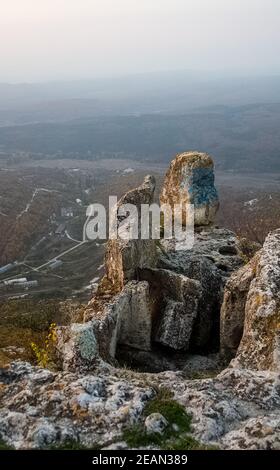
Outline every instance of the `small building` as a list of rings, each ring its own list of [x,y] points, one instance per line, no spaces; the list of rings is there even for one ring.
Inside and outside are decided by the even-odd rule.
[[[64,232],[66,227],[65,224],[60,224],[57,228],[55,232],[56,235],[62,235]]]
[[[32,288],[33,287],[37,287],[38,285],[38,281],[36,280],[32,280],[34,281],[28,281],[21,284],[19,285],[25,288],[26,289]]]
[[[74,216],[74,212],[72,207],[67,207],[69,208],[62,207],[61,210],[61,217],[70,218]]]
[[[52,262],[49,266],[49,268],[53,270],[53,269],[57,269],[58,267],[62,265],[62,261],[60,260],[56,260]]]
[[[4,284],[7,286],[11,286],[16,285],[23,284],[27,282],[27,278],[15,278],[17,279],[13,279],[5,281],[4,280]]]
[[[0,267],[0,274],[2,274],[8,271],[14,267],[14,264],[12,263],[10,263],[4,266]]]

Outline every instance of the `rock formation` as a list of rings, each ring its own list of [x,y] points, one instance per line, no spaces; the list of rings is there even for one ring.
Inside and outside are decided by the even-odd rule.
[[[172,161],[163,186],[160,199],[162,204],[168,204],[173,207],[178,204],[186,205],[187,204],[194,204],[194,222],[196,226],[208,225],[214,222],[216,213],[218,209],[219,204],[217,192],[214,183],[214,178],[213,161],[211,157],[205,153],[193,152],[187,152],[179,155]],[[187,213],[183,209],[183,221],[187,220]]]
[[[182,190],[176,192],[177,202],[186,202],[193,195],[191,200],[197,211],[196,223],[201,222],[203,226],[196,226],[193,250],[177,249],[175,238],[168,240],[140,240],[140,220],[138,222],[138,239],[124,240],[119,237],[108,241],[105,258],[106,275],[101,282],[96,295],[86,308],[84,317],[87,324],[87,337],[94,336],[98,354],[94,356],[92,362],[84,360],[83,365],[88,371],[94,368],[98,356],[107,361],[115,359],[119,345],[133,348],[134,356],[142,356],[136,352],[153,351],[158,345],[177,351],[217,352],[219,348],[219,317],[224,285],[230,274],[242,264],[236,237],[231,231],[204,225],[213,221],[218,205],[217,194],[214,185],[213,163],[209,155],[197,153],[184,153],[172,162],[166,177],[163,191],[165,202],[173,203],[173,192],[175,180]],[[126,215],[118,213],[118,209],[124,204],[133,204],[137,207],[139,219],[141,204],[152,204],[155,187],[154,178],[147,176],[141,186],[124,195],[120,200],[116,209],[118,226],[126,222]],[[75,363],[81,365],[80,339],[76,340],[70,329],[66,327],[61,331],[59,348],[64,366],[71,370],[75,370]],[[77,361],[69,356],[76,350]]]
[[[144,406],[163,387],[192,415],[192,434],[204,444],[218,445],[221,449],[280,449],[280,395],[279,380],[280,358],[280,228],[268,236],[262,248],[248,264],[244,267],[237,237],[230,230],[214,227],[213,222],[218,203],[214,182],[212,159],[204,154],[185,153],[174,160],[167,175],[162,193],[162,201],[173,203],[192,201],[195,207],[195,230],[194,245],[191,250],[176,250],[176,240],[110,240],[106,252],[106,274],[99,286],[97,293],[85,308],[84,322],[59,329],[57,349],[63,370],[54,372],[18,362],[0,372],[0,439],[17,448],[46,448],[52,445],[63,445],[70,440],[88,446],[97,445],[101,448],[127,448],[123,430],[136,423],[141,425],[147,434],[156,432],[160,435],[169,424],[164,414],[154,413],[147,417],[143,415]],[[148,176],[142,185],[124,196],[119,203],[152,203],[155,182]],[[117,367],[121,349],[127,359],[131,356],[142,370],[160,373],[141,373]],[[192,375],[208,373],[209,369],[214,378],[192,380]],[[223,358],[233,359],[221,373],[220,347]],[[117,218],[120,225],[125,219],[126,214]]]
[[[63,372],[57,373],[31,366],[30,364],[18,362],[11,365],[9,369],[0,371],[0,398],[1,402],[0,417],[0,438],[17,449],[49,448],[56,445],[63,446],[70,442],[82,446],[108,448],[114,443],[114,449],[128,447],[123,436],[124,429],[138,423],[145,423],[143,411],[148,401],[155,396],[157,389],[168,390],[192,417],[192,435],[201,442],[208,445],[216,445],[221,449],[280,450],[280,406],[279,373],[264,371],[264,372],[233,368],[227,369],[213,379],[195,380],[186,380],[180,372],[166,372],[159,374],[141,374],[131,371],[126,371],[107,366],[98,367],[93,374],[87,374]],[[153,415],[146,421],[146,430],[157,427],[159,433],[166,422]]]
[[[174,240],[164,240],[162,244],[164,248],[159,257],[158,266],[165,268],[199,282],[201,292],[198,296],[193,290],[193,296],[196,296],[198,304],[192,331],[191,346],[196,350],[209,350],[214,346],[213,341],[217,348],[219,341],[217,337],[219,326],[220,309],[222,302],[224,285],[230,274],[243,263],[239,255],[238,240],[232,231],[210,227],[200,230],[197,227],[194,240],[194,245],[192,250],[174,250]]]
[[[227,284],[222,312],[221,323],[223,332],[221,341],[223,350],[231,346],[234,352],[238,348],[234,363],[241,367],[263,370],[280,370],[280,229],[269,234],[261,250],[249,264],[233,275],[228,284]],[[240,346],[237,339],[241,339]]]
[[[251,283],[255,276],[256,265],[259,258],[259,253],[246,265],[234,272],[226,284],[220,318],[220,341],[221,351],[225,358],[231,359],[235,356],[241,340],[243,333],[244,326],[245,310],[248,293]]]
[[[155,186],[155,179],[151,176],[147,176],[141,186],[128,192],[119,200],[115,209],[117,218],[117,228],[120,229],[121,224],[124,224],[126,217],[118,214],[118,209],[125,204],[132,204],[137,208],[138,214],[137,229],[138,227],[138,239],[123,240],[119,237],[108,241],[105,258],[106,277],[115,292],[120,291],[124,285],[126,281],[132,280],[137,278],[137,269],[152,266],[156,263],[156,246],[155,241],[151,239],[145,240],[141,239],[141,204],[147,204],[151,205],[153,202]]]

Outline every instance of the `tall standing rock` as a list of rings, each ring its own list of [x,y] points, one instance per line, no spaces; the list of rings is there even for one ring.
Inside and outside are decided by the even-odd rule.
[[[137,270],[140,268],[152,267],[156,265],[156,242],[152,239],[141,239],[141,205],[146,204],[151,205],[153,202],[155,187],[155,178],[150,175],[146,176],[142,185],[126,193],[119,201],[117,205],[117,211],[123,204],[130,204],[136,207],[138,212],[138,239],[125,240],[120,238],[109,240],[106,247],[105,262],[106,277],[115,292],[120,292],[126,282],[137,279]],[[125,222],[125,217],[121,217],[117,216],[118,229],[120,224]]]
[[[161,204],[169,204],[173,209],[176,204],[184,205],[189,204],[194,204],[194,224],[197,226],[204,225],[208,225],[214,222],[216,213],[219,206],[218,194],[214,184],[214,166],[212,158],[207,153],[191,152],[187,152],[179,155],[173,160],[167,173],[160,197]],[[183,221],[188,221],[188,212],[183,209],[182,214]]]

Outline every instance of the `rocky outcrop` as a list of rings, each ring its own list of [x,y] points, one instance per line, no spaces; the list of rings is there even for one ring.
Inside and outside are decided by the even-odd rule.
[[[59,328],[58,333],[58,347],[59,357],[62,358],[64,370],[70,370],[89,371],[95,369],[101,358],[104,360],[110,360],[115,357],[117,345],[122,344],[144,351],[150,351],[151,347],[152,329],[152,303],[150,297],[149,285],[146,281],[140,282],[132,281],[127,283],[122,292],[114,297],[113,301],[108,303],[89,321],[83,324],[74,324],[69,327],[68,326]]]
[[[244,326],[245,310],[248,293],[251,283],[255,276],[257,262],[259,258],[259,254],[247,264],[232,274],[226,285],[224,294],[223,303],[220,316],[220,346],[222,355],[227,359],[232,359],[235,355],[239,346],[243,333]]]
[[[62,366],[63,370],[78,370],[86,372],[88,369],[92,369],[96,364],[99,359],[99,346],[92,321],[87,323],[79,324],[73,324],[69,326],[59,328],[58,331],[57,350],[59,354],[59,357],[62,361]]]
[[[147,417],[143,412],[146,404],[162,387],[166,396],[172,396],[192,417],[192,432],[194,437],[204,444],[217,445],[222,449],[280,449],[280,230],[270,233],[263,247],[247,265],[242,267],[239,242],[232,232],[211,225],[217,206],[215,201],[211,161],[206,155],[191,153],[176,158],[167,177],[163,194],[175,203],[174,187],[179,184],[175,200],[183,202],[195,195],[196,222],[204,226],[196,226],[193,249],[177,249],[176,240],[112,240],[107,244],[106,261],[106,275],[100,284],[96,295],[84,310],[84,322],[59,329],[57,347],[63,370],[58,372],[37,368],[25,363],[15,363],[0,372],[0,439],[17,448],[42,448],[74,442],[80,445],[110,449],[127,448],[124,430],[137,423],[147,433],[162,435],[166,427],[171,428],[164,414],[153,413]],[[140,187],[124,196],[121,203],[151,203],[154,190],[154,182],[149,176]],[[132,356],[138,368],[161,373],[142,373],[116,368],[119,347],[127,359]],[[231,358],[237,352],[236,357],[224,371],[220,373],[219,338],[223,355]],[[125,221],[126,215],[119,215],[118,223]],[[204,179],[198,170],[207,169]]]
[[[243,337],[237,352],[235,363],[242,367],[260,370],[275,370],[280,371],[280,229],[269,234],[265,242],[257,260],[254,272],[255,276],[250,285],[246,300]]]
[[[193,295],[197,301],[197,311],[193,325],[192,332],[191,343],[192,349],[198,350],[217,349],[219,346],[219,333],[220,311],[223,298],[223,289],[226,281],[232,272],[242,265],[242,260],[239,253],[238,240],[234,233],[228,230],[210,227],[195,232],[194,245],[192,250],[176,250],[175,245],[173,240],[164,240],[162,243],[164,249],[160,255],[158,265],[177,273],[199,282],[201,292],[198,297],[197,291],[193,290]]]
[[[213,163],[209,155],[197,153],[185,153],[174,160],[166,177],[160,202],[179,203],[194,202],[196,213],[196,223],[203,224],[195,229],[193,249],[178,248],[177,239],[141,240],[141,204],[152,204],[156,182],[151,176],[146,177],[142,185],[124,195],[115,209],[117,227],[124,231],[127,223],[127,214],[120,210],[124,204],[133,204],[138,209],[135,218],[138,238],[126,240],[120,236],[107,242],[105,261],[106,274],[99,286],[96,294],[85,310],[84,318],[95,337],[98,348],[98,353],[103,360],[110,361],[116,357],[118,346],[130,347],[142,353],[149,352],[159,345],[177,352],[195,351],[200,353],[217,352],[219,347],[219,317],[224,285],[230,274],[242,264],[236,236],[230,231],[206,225],[213,221],[218,205],[217,194],[214,185]],[[78,360],[63,360],[73,371],[75,363],[80,364],[80,355]],[[69,341],[65,343],[73,344],[72,332],[68,330]],[[63,356],[72,347],[60,348]],[[86,369],[91,370],[90,365],[86,363]]]
[[[123,432],[128,427],[141,423],[145,426],[146,432],[162,433],[167,423],[166,418],[158,414],[151,414],[146,420],[143,413],[145,406],[156,394],[156,390],[165,389],[192,417],[192,435],[201,442],[208,445],[216,445],[221,449],[280,450],[280,401],[279,374],[275,372],[262,372],[231,368],[225,370],[214,379],[188,380],[179,372],[167,372],[159,374],[144,374],[112,368],[104,364],[98,367],[93,374],[82,374],[66,372],[57,373],[33,367],[29,364],[17,362],[0,372],[0,397],[2,406],[0,412],[0,439],[18,449],[40,449],[66,445],[70,443],[82,446],[104,448],[117,448],[119,441],[122,448],[128,448]]]
[[[174,209],[175,205],[182,204],[183,208],[187,204],[194,204],[194,222],[196,226],[207,225],[214,222],[216,213],[218,209],[219,204],[217,192],[214,183],[214,178],[213,161],[211,157],[205,153],[193,152],[187,152],[179,155],[173,160],[167,173],[160,197],[161,204],[168,204]],[[188,222],[188,215],[187,211],[183,209],[183,221]]]
[[[96,369],[95,375],[83,375],[66,372],[54,373],[46,369],[37,369],[26,363],[13,363],[9,370],[0,370],[0,396],[2,405],[0,412],[0,438],[17,449],[46,448],[57,445],[64,445],[70,442],[90,447],[105,444],[119,436],[125,426],[132,425],[137,422],[148,399],[154,395],[153,389],[147,385],[143,385],[137,380],[133,383],[110,374],[110,368]]]
[[[192,415],[192,427],[195,435],[200,441],[218,445],[220,449],[253,450],[280,450],[280,435],[279,431],[280,417],[280,402],[279,373],[264,371],[256,371],[234,368],[227,368],[215,378],[211,379],[186,381],[182,379],[179,373],[166,372],[162,375],[164,387],[173,390],[175,399],[184,406]]]
[[[238,351],[233,364],[247,368],[262,370],[280,370],[280,229],[269,234],[262,248],[247,265],[232,275],[226,286],[221,315],[221,346],[224,353],[233,356]]]
[[[140,276],[148,280],[151,287],[150,300],[153,305],[154,315],[154,340],[164,346],[167,346],[174,350],[187,350],[189,346],[190,338],[194,322],[196,318],[198,309],[198,304],[201,294],[201,290],[199,282],[177,273],[163,269],[141,270]]]
[[[149,239],[147,240],[141,239],[141,204],[147,204],[151,205],[153,202],[155,186],[155,179],[151,176],[147,176],[144,180],[143,184],[137,188],[128,192],[118,201],[117,205],[114,209],[116,212],[116,227],[120,231],[125,229],[126,215],[118,213],[121,206],[128,204],[134,205],[137,209],[138,214],[134,224],[138,232],[138,238],[126,240],[119,237],[115,239],[110,239],[107,244],[105,260],[106,277],[115,292],[119,292],[127,281],[137,279],[137,270],[140,268],[150,267],[156,265],[156,245],[155,240]]]

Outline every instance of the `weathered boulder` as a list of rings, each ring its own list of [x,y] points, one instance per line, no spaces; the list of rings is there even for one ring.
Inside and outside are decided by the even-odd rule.
[[[219,205],[218,195],[214,183],[214,178],[213,161],[211,157],[205,153],[193,152],[187,152],[179,155],[172,161],[169,169],[166,175],[160,198],[161,204],[168,204],[174,209],[174,205],[182,204],[183,208],[187,204],[194,204],[194,222],[196,226],[203,225],[208,225],[214,222],[216,213],[218,209]],[[183,209],[182,213],[184,222],[188,221],[188,212]]]
[[[93,369],[96,365],[96,362],[99,358],[99,346],[94,328],[94,325],[91,321],[86,323],[78,324],[72,324],[69,326],[57,328],[57,347],[58,359],[62,364],[63,370],[76,370],[85,371],[89,369]]]
[[[268,235],[258,257],[254,271],[254,279],[251,281],[246,301],[243,336],[234,363],[239,366],[260,370],[275,370],[280,371],[280,229],[278,229]]]
[[[123,291],[119,296],[118,301],[111,305],[111,312],[108,312],[108,315],[116,318],[116,328],[114,337],[110,347],[111,351],[111,356],[115,355],[117,344],[124,344],[143,351],[149,351],[151,348],[152,324],[152,309],[150,295],[149,284],[143,280],[143,282],[131,281],[125,287]]]
[[[148,434],[163,434],[168,425],[168,422],[161,413],[153,413],[147,417],[145,421],[145,429],[147,433]]]
[[[119,237],[108,241],[106,249],[105,260],[105,269],[107,279],[115,292],[119,292],[127,281],[137,279],[137,272],[138,268],[151,267],[156,265],[157,253],[155,240],[150,239],[146,240],[141,238],[141,204],[152,204],[154,196],[155,184],[155,179],[151,176],[146,176],[142,185],[126,193],[119,201],[116,208],[113,210],[118,211],[121,206],[125,204],[132,204],[137,208],[138,216],[134,221],[137,225],[138,235],[138,239],[133,239],[125,240]],[[121,230],[121,225],[124,226],[126,219],[125,215],[117,213],[117,227]]]

